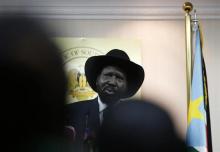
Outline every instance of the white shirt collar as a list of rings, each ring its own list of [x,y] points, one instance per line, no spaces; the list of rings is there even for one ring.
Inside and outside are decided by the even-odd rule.
[[[99,108],[99,112],[103,111],[107,106],[107,104],[103,103],[98,95],[98,100]]]

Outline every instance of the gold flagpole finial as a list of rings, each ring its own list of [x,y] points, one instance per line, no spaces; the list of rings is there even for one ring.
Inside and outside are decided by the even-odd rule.
[[[183,10],[187,13],[189,13],[193,10],[193,6],[192,3],[188,2],[185,2],[183,6]]]

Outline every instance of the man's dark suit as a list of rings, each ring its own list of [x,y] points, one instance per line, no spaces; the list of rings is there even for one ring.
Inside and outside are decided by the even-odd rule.
[[[80,148],[83,148],[83,145],[86,139],[87,140],[94,138],[94,139],[98,136],[98,132],[100,125],[99,113],[99,109],[98,98],[94,98],[96,99],[86,101],[82,101],[75,103],[74,103],[67,105],[66,111],[67,115],[67,125],[70,125],[74,127],[76,132],[76,142],[75,140],[78,152],[79,151],[84,151]]]

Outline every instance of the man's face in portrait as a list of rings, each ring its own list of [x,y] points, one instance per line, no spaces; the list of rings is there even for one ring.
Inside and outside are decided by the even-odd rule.
[[[118,67],[114,66],[107,66],[103,68],[100,74],[97,78],[96,84],[97,86],[97,90],[98,94],[102,97],[107,97],[107,98],[111,97],[114,99],[120,99],[120,98],[125,92],[127,88],[127,79],[126,75],[124,71]]]

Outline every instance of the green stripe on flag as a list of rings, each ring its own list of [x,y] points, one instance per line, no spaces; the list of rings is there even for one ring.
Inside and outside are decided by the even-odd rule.
[[[200,152],[197,150],[193,147],[187,147],[187,152]]]

